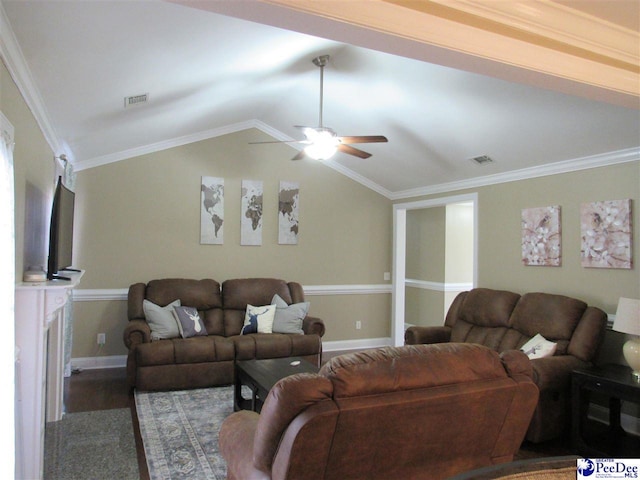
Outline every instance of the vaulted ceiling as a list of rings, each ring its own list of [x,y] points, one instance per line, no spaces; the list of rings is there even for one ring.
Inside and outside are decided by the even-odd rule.
[[[174,1],[63,1],[2,0],[0,43],[2,57],[35,114],[55,154],[65,154],[81,170],[160,149],[247,128],[255,128],[255,141],[302,139],[294,125],[318,125],[319,71],[310,60],[323,53],[331,56],[324,73],[324,123],[343,135],[386,135],[388,143],[359,145],[374,156],[365,160],[338,153],[328,165],[391,198],[522,177],[640,159],[640,39],[638,23],[640,3],[635,0],[601,1],[492,2],[467,0],[393,1],[374,0]],[[125,108],[125,97],[148,94],[148,102]],[[480,166],[469,159],[485,155],[494,161]],[[270,148],[268,144],[251,146],[257,157]],[[291,143],[291,158],[301,146]]]

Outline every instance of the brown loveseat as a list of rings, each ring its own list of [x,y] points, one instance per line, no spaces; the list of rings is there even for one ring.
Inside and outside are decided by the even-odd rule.
[[[220,451],[227,464],[228,480],[271,479],[339,480],[443,479],[464,471],[511,460],[519,448],[537,402],[538,390],[531,378],[531,364],[522,352],[510,351],[501,356],[485,346],[466,344],[449,344],[381,348],[334,357],[316,374],[299,374],[284,378],[269,393],[260,414],[248,411],[235,412],[224,421],[219,434]]]
[[[544,293],[529,293],[522,295],[513,292],[479,288],[461,293],[455,298],[448,311],[444,326],[436,327],[411,326],[405,333],[405,343],[409,345],[449,342],[465,342],[482,344],[498,352],[518,349],[538,333],[548,340],[557,343],[555,355],[531,360],[535,381],[540,391],[540,399],[526,438],[534,442],[540,442],[561,436],[569,431],[570,385],[571,373],[575,368],[587,366],[593,361],[604,338],[607,316],[605,312],[574,298]]]
[[[128,296],[128,324],[123,333],[124,342],[129,350],[127,361],[127,373],[129,384],[140,390],[160,390],[200,388],[234,383],[234,360],[274,358],[293,356],[302,357],[320,366],[322,350],[321,338],[326,329],[321,319],[305,316],[302,326],[303,334],[271,333],[255,333],[240,335],[243,326],[247,305],[259,306],[271,304],[272,299],[276,293],[288,304],[304,303],[304,293],[300,284],[277,279],[263,278],[226,280],[221,286],[216,280],[167,279],[153,280],[146,284],[138,283],[130,286]],[[196,307],[205,327],[207,336],[152,340],[150,327],[146,320],[143,305],[144,299],[163,307],[178,299],[182,306]]]

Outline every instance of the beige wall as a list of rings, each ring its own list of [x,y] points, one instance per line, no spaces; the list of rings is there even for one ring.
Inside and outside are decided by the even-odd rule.
[[[610,314],[614,314],[620,296],[640,298],[639,256],[640,222],[640,161],[626,163],[574,172],[488,186],[446,194],[477,192],[479,205],[478,286],[523,292],[538,291],[562,294],[579,298],[590,304],[601,308]],[[585,268],[580,264],[580,224],[579,213],[581,203],[632,198],[633,252],[633,268],[629,270]],[[561,205],[562,253],[562,267],[525,267],[521,260],[521,210],[541,206]],[[602,356],[603,360],[622,362],[620,348],[625,336],[609,330]],[[445,195],[434,196],[411,199],[416,201]]]
[[[446,283],[473,283],[473,233],[474,229],[473,220],[473,204],[469,203],[463,204],[451,204],[446,206],[446,233],[445,270],[445,279]]]
[[[446,222],[446,206],[422,209],[408,210],[406,220],[406,278],[414,280],[443,284],[445,280]],[[405,291],[405,323],[413,325],[425,325],[441,324],[444,314],[444,292],[436,290],[430,290],[414,286],[406,286]]]
[[[461,193],[477,192],[479,205],[478,226],[478,284],[482,287],[508,289],[521,292],[534,291],[553,292],[578,297],[611,313],[615,313],[618,297],[623,296],[635,298],[640,294],[640,277],[638,273],[640,226],[640,161],[488,186],[457,192],[447,192],[446,196]],[[581,203],[603,200],[628,199],[632,199],[633,219],[633,268],[629,270],[584,268],[580,263],[580,227],[579,212]],[[561,205],[562,241],[562,267],[525,267],[521,260],[521,211],[525,208],[550,206]],[[434,196],[410,199],[414,201],[446,195]]]
[[[285,145],[248,145],[257,132],[244,131],[78,172],[76,192],[77,205],[74,264],[86,270],[81,289],[124,289],[133,283],[168,277],[213,278],[221,282],[230,278],[265,276],[297,281],[306,286],[333,285],[383,284],[383,273],[391,270],[391,201],[323,165],[306,160],[294,162],[290,160],[295,151]],[[390,294],[368,295],[311,296],[311,314],[323,318],[327,326],[326,341],[390,336]],[[126,323],[122,307],[109,306],[107,302],[75,302],[76,329],[73,357],[93,356],[96,351],[96,333],[107,332],[107,342],[101,354],[125,354],[120,336],[108,334],[109,325],[118,322],[114,332],[121,331]],[[225,181],[224,245],[200,245],[200,184],[202,176],[222,177]],[[262,180],[264,184],[263,246],[240,246],[240,188],[242,179]],[[300,232],[298,245],[278,245],[277,217],[279,180],[299,182],[300,188]],[[355,320],[362,321],[362,330],[355,330]]]
[[[640,223],[640,161],[493,186],[479,189],[479,286],[527,291],[554,292],[577,297],[610,313],[614,313],[620,296],[636,298],[640,295],[639,255]],[[633,268],[629,270],[615,269],[583,268],[580,261],[580,204],[595,201],[625,199],[632,198],[633,220]],[[542,206],[561,205],[562,253],[562,267],[527,267],[521,263],[521,209]]]
[[[15,198],[15,218],[16,254],[15,263],[16,281],[21,281],[24,270],[32,265],[40,265],[46,267],[46,250],[48,246],[48,236],[51,202],[54,186],[54,156],[30,110],[24,101],[16,85],[4,64],[0,61],[0,109],[15,128],[14,166]]]
[[[444,206],[425,209],[411,210],[407,211],[406,226],[406,277],[412,279],[435,282],[445,282],[445,257],[441,254],[445,250],[446,234],[446,210]]]

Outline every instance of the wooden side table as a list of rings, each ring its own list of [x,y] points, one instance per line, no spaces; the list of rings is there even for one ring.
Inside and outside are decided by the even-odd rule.
[[[640,403],[640,383],[634,381],[629,367],[619,365],[609,364],[581,369],[577,369],[572,372],[572,423],[571,436],[573,449],[581,455],[594,457],[635,458],[640,458],[640,439],[627,434],[620,425],[621,400]],[[609,427],[605,435],[598,435],[599,439],[597,443],[589,442],[586,433],[586,420],[592,392],[608,396],[609,400]]]

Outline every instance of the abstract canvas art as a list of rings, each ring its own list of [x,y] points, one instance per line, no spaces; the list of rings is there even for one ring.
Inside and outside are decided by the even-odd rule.
[[[262,245],[263,211],[263,181],[243,180],[241,190],[241,245],[254,246]]]
[[[629,198],[624,200],[601,201],[581,204],[580,214],[581,232],[581,263],[583,267],[628,269],[632,268],[631,202]]]
[[[203,176],[201,179],[201,223],[200,244],[223,244],[224,230],[224,178],[210,177]]]
[[[561,253],[561,237],[560,206],[551,206],[547,207],[522,209],[522,261],[524,265],[531,266],[560,266],[562,258]]]
[[[278,244],[289,244],[294,245],[298,243],[299,225],[299,183],[281,181],[279,189],[279,237]]]

